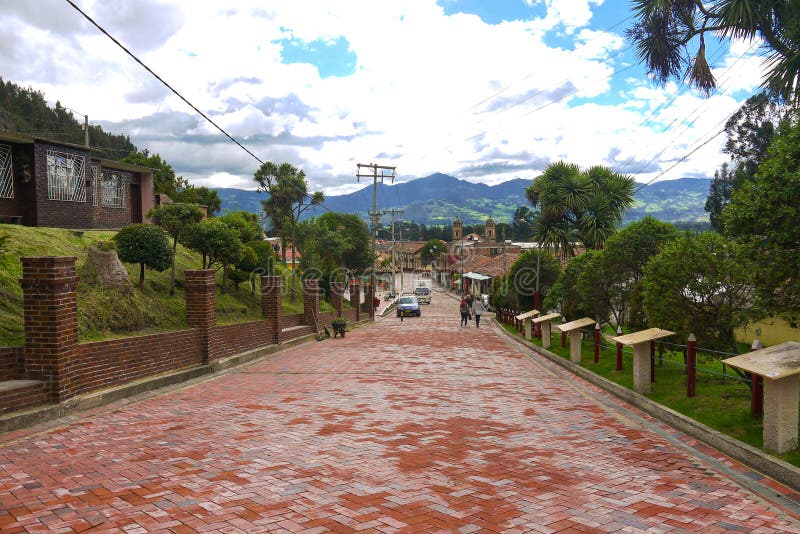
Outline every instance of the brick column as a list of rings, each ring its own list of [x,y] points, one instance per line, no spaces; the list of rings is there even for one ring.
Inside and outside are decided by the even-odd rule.
[[[24,365],[25,376],[29,379],[44,381],[49,385],[49,399],[55,403],[70,398],[70,383],[69,378],[70,366],[78,351],[78,329],[76,288],[78,280],[75,269],[76,257],[37,257],[33,258],[22,258],[23,276],[20,281],[23,291],[23,303],[25,334]]]
[[[202,338],[202,363],[208,363],[215,358],[216,332],[216,279],[214,270],[207,269],[205,270],[185,270],[185,290],[187,323],[190,327],[200,329]]]
[[[355,320],[356,322],[360,321],[361,310],[360,303],[360,287],[357,281],[351,281],[350,286],[350,299],[351,305],[355,311]]]
[[[315,279],[305,279],[303,282],[303,301],[304,305],[303,314],[303,324],[313,327],[315,331],[318,331],[319,317],[319,282]]]
[[[332,282],[330,285],[331,290],[330,297],[330,301],[336,315],[336,317],[343,317],[344,310],[343,305],[343,300],[344,284],[339,282]]]
[[[374,308],[373,301],[375,294],[375,287],[371,284],[365,286],[364,291],[364,296],[365,304],[367,305],[368,315],[370,319],[374,320]]]
[[[282,295],[282,277],[279,275],[268,275],[266,276],[261,276],[261,301],[262,317],[268,320],[268,331],[270,342],[276,345],[280,343],[281,325]]]

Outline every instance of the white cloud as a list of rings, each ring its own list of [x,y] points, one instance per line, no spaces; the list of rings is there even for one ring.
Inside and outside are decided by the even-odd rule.
[[[726,94],[704,99],[670,85],[660,89],[635,76],[621,81],[613,77],[615,57],[627,45],[620,35],[589,26],[600,0],[528,0],[548,10],[544,18],[489,25],[473,14],[446,15],[434,0],[411,0],[404,2],[343,0],[209,1],[124,2],[117,11],[98,0],[84,6],[109,32],[126,42],[154,71],[264,160],[288,161],[307,171],[312,189],[322,187],[330,194],[359,186],[353,178],[357,162],[376,162],[396,166],[402,176],[422,176],[433,172],[468,173],[471,180],[492,183],[516,177],[534,178],[549,161],[567,159],[583,165],[606,164],[632,172],[679,159],[740,104],[731,95],[753,90],[759,81],[762,58],[734,59],[749,49],[750,43],[735,42],[715,71]],[[34,11],[27,0],[8,0],[9,7],[0,17],[0,70],[6,79],[42,90],[51,102],[58,100],[119,132],[129,134],[138,146],[161,154],[181,175],[200,184],[251,187],[252,175],[259,163],[230,142],[106,38],[57,0],[46,0],[58,18]],[[345,38],[357,60],[353,75],[322,79],[313,64],[282,64],[279,39],[291,38],[309,42]],[[712,174],[719,163],[719,142],[711,142],[673,172]],[[544,37],[552,31],[570,36],[573,50],[546,45]],[[13,44],[37,42],[35,47]]]

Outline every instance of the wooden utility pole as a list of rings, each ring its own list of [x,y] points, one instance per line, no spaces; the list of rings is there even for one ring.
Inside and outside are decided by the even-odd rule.
[[[391,238],[392,242],[391,253],[391,260],[392,272],[391,279],[392,285],[391,290],[396,293],[395,274],[395,248],[396,244],[395,237],[395,214],[404,214],[404,210],[394,209],[389,210],[381,211],[381,215],[385,214],[390,213],[392,217],[391,224]]]
[[[371,222],[372,244],[373,254],[376,254],[376,245],[377,233],[380,220],[380,215],[377,210],[377,188],[378,178],[382,183],[385,178],[390,178],[393,182],[396,176],[395,172],[396,166],[383,166],[372,163],[368,164],[363,164],[359,163],[357,166],[357,172],[356,176],[359,182],[361,177],[369,178],[373,178],[373,203],[372,212],[369,213]],[[373,295],[375,294],[375,269],[373,264],[371,271],[371,280]],[[370,170],[371,174],[362,174],[362,168]]]

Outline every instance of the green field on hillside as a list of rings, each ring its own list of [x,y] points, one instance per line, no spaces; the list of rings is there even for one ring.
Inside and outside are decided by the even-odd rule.
[[[179,245],[176,262],[177,285],[175,295],[169,296],[169,270],[162,272],[146,270],[144,289],[137,288],[139,265],[125,264],[134,290],[128,293],[103,289],[79,281],[78,288],[79,340],[87,341],[181,329],[187,326],[185,317],[184,270],[201,268],[201,259],[199,255]],[[111,240],[115,233],[111,231],[79,231],[0,224],[0,233],[8,236],[5,253],[0,259],[0,347],[24,344],[24,325],[22,313],[22,290],[19,283],[22,273],[21,257],[50,256],[75,256],[79,277],[85,263],[89,246],[94,243]],[[253,294],[249,284],[241,284],[238,291],[230,287],[226,295],[217,290],[217,324],[261,320],[259,286]],[[284,297],[283,314],[302,312],[302,294],[298,285],[298,300],[290,303],[288,296]],[[221,283],[221,271],[216,276]],[[321,303],[321,308],[326,309],[326,304]]]

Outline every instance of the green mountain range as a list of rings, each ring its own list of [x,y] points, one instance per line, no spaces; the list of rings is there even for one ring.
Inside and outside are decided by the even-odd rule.
[[[437,172],[430,176],[392,185],[379,183],[377,187],[377,210],[404,209],[403,218],[420,224],[431,225],[450,224],[457,215],[466,224],[484,223],[489,216],[497,222],[511,222],[515,210],[520,206],[529,206],[524,190],[531,184],[531,180],[515,179],[492,186],[474,183]],[[684,178],[656,183],[646,186],[639,184],[635,197],[635,206],[625,214],[624,225],[649,215],[667,222],[695,223],[708,221],[708,214],[703,210],[711,180]],[[323,207],[307,211],[305,217],[320,215],[327,210],[358,214],[366,221],[372,208],[372,185],[349,194],[327,197]],[[222,212],[229,210],[243,210],[260,213],[261,202],[266,196],[255,191],[227,188],[216,189],[222,201]],[[385,222],[390,221],[389,216],[385,216]]]

